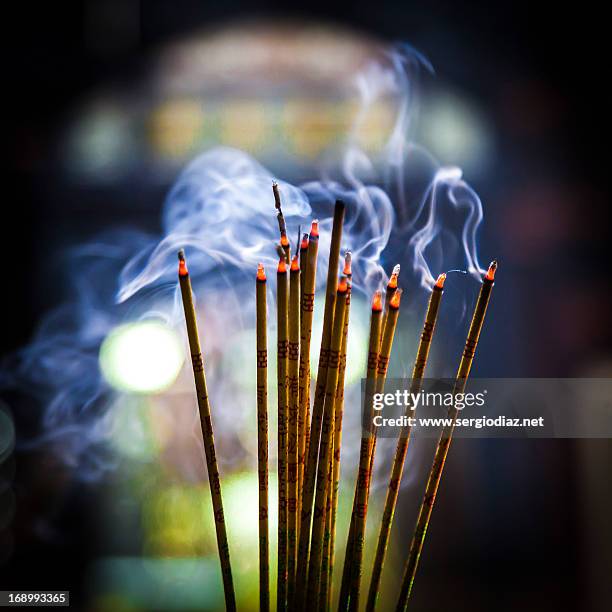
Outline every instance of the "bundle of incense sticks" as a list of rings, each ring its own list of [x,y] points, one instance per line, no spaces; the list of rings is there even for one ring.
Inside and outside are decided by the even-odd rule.
[[[310,356],[319,236],[318,221],[313,221],[309,234],[304,234],[292,260],[279,187],[272,184],[280,235],[276,293],[278,422],[278,543],[277,610],[331,610],[340,469],[344,392],[351,293],[351,255],[347,252],[341,277],[338,273],[345,204],[337,200],[334,211],[318,370],[310,417]],[[359,610],[368,502],[376,449],[376,428],[373,424],[373,397],[384,390],[403,291],[397,287],[400,268],[395,265],[386,288],[384,306],[380,290],[373,297],[363,402],[363,424],[356,483],[345,554],[338,610]],[[179,251],[179,278],[197,395],[227,610],[235,610],[236,606],[209,403],[190,280],[184,253]],[[258,440],[260,610],[270,609],[268,442],[266,274],[260,263],[256,275],[257,434]],[[396,610],[406,610],[458,411],[451,406],[452,425],[444,428],[439,440],[411,543]],[[401,429],[389,479],[366,605],[368,612],[375,608],[410,436],[410,427]],[[455,382],[454,393],[461,393],[465,388],[494,283],[497,264],[493,262],[484,276]],[[432,289],[413,367],[410,391],[415,394],[420,390],[437,321],[446,275],[441,273]]]

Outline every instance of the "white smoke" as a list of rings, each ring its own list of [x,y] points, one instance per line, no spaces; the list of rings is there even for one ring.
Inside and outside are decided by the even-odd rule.
[[[2,384],[22,387],[43,403],[43,439],[59,440],[58,453],[85,478],[94,478],[113,465],[104,444],[114,429],[109,408],[117,398],[99,374],[98,353],[101,341],[119,323],[155,317],[182,331],[176,279],[176,251],[185,247],[198,303],[203,300],[206,312],[206,346],[213,399],[229,396],[227,348],[254,328],[253,280],[257,262],[276,266],[274,243],[279,239],[271,188],[273,179],[279,182],[289,235],[293,243],[299,226],[306,232],[313,217],[320,220],[318,287],[322,288],[326,274],[333,203],[339,197],[347,203],[342,248],[352,250],[355,292],[369,295],[387,280],[386,270],[401,262],[403,286],[430,288],[438,274],[452,268],[461,268],[478,278],[482,271],[477,257],[476,234],[482,218],[482,204],[456,168],[440,168],[431,155],[410,140],[410,129],[416,115],[418,72],[432,67],[409,47],[397,47],[367,66],[353,80],[360,107],[354,127],[340,149],[327,156],[318,179],[294,186],[279,178],[242,151],[220,147],[202,153],[187,165],[168,194],[162,213],[161,234],[154,236],[135,230],[120,230],[70,252],[74,284],[66,303],[43,322],[30,346],[20,351],[16,364],[4,372]],[[360,127],[376,104],[383,101],[392,103],[397,114],[387,141],[376,155],[367,154],[359,142]],[[221,431],[236,429],[236,414],[221,410],[215,420]]]

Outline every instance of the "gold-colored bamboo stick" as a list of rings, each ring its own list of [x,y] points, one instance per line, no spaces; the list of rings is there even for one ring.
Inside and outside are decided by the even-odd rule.
[[[304,289],[301,295],[301,303],[300,338],[301,342],[299,375],[300,379],[300,407],[299,418],[300,436],[298,476],[299,484],[299,501],[298,522],[301,522],[302,501],[305,464],[310,428],[310,355],[313,317],[315,298],[316,276],[319,238],[318,221],[314,220],[311,226],[305,262],[306,266],[302,273],[304,280]]]
[[[213,508],[218,551],[224,588],[225,602],[227,611],[236,611],[236,605],[227,535],[223,508],[220,479],[216,457],[212,421],[204,368],[204,364],[198,332],[196,315],[191,284],[183,249],[178,253],[179,261],[179,281],[181,292],[197,397],[203,441]]]
[[[335,205],[331,240],[322,336],[312,415],[308,453],[308,461],[305,467],[302,495],[302,504],[296,586],[296,595],[294,599],[294,609],[298,611],[304,609],[305,601],[312,513],[318,457],[318,453],[322,422],[328,362],[337,285],[337,274],[345,206],[343,202],[338,200]]]
[[[373,393],[377,372],[383,314],[381,291],[377,291],[373,296],[369,336],[369,344],[366,368],[366,383],[364,392],[364,410],[368,403],[368,395]],[[347,610],[350,592],[351,576],[355,530],[355,523],[354,518],[357,508],[357,486],[356,486],[345,554],[339,601],[339,610]],[[361,440],[360,459],[369,452],[369,436],[364,433]],[[370,463],[368,458],[367,464],[368,468]]]
[[[331,605],[333,586],[333,573],[335,549],[336,523],[341,460],[342,427],[344,407],[344,388],[347,358],[347,347],[350,312],[352,269],[352,253],[346,252],[343,273],[347,278],[348,284],[346,309],[338,378],[338,383],[334,400],[334,436],[332,458],[331,482],[328,506],[330,510],[329,520],[327,522],[327,527],[330,532],[325,535],[324,561],[323,565],[327,567],[328,578],[324,582],[322,573],[320,600],[326,604],[327,609],[331,609]]]
[[[277,221],[279,226],[280,240],[280,244],[285,254],[285,259],[288,266],[291,260],[291,252],[289,240],[287,236],[286,225],[282,209],[280,191],[278,184],[273,182],[272,186],[275,203],[275,207],[278,211],[277,216]]]
[[[400,264],[396,264],[393,269],[385,290],[385,296],[383,318],[382,324],[381,339],[384,334],[385,327],[388,317],[390,301],[397,290],[400,271]]]
[[[307,266],[307,262],[309,242],[309,237],[308,233],[304,233],[300,244],[299,259],[301,273],[300,278],[300,293],[302,297],[304,294],[304,289],[305,277]]]
[[[278,561],[277,584],[277,610],[287,610],[288,574],[288,548],[287,544],[288,526],[287,501],[287,466],[288,456],[287,449],[288,427],[288,389],[287,378],[288,344],[288,308],[289,288],[284,250],[279,246],[279,262],[277,270],[277,373],[278,395],[278,550],[277,557]]]
[[[297,254],[291,262],[290,273],[289,330],[288,355],[288,382],[289,402],[288,425],[288,491],[287,498],[288,534],[288,603],[293,600],[295,585],[297,550],[298,516],[297,512],[298,496],[299,432],[299,364],[300,342],[300,268]]]
[[[367,393],[366,398],[367,403],[364,409],[369,430],[364,449],[365,453],[360,457],[360,467],[357,482],[357,502],[354,515],[355,526],[352,550],[352,556],[349,605],[349,611],[354,612],[359,611],[359,603],[365,535],[370,486],[374,460],[374,446],[376,438],[376,428],[373,423],[372,414],[372,395]],[[378,359],[375,386],[375,393],[383,393],[398,317],[402,290],[398,289],[390,299],[388,315],[382,337]]]
[[[324,524],[324,530],[321,561],[320,566],[320,582],[317,609],[322,612],[326,612],[329,608],[330,592],[330,581],[329,569],[331,538],[331,509],[332,499],[331,492],[333,484],[333,439],[328,465],[328,481],[326,493]]]
[[[437,492],[451,441],[458,411],[454,405],[449,409],[448,417],[452,422],[443,428],[438,442],[423,499],[419,512],[400,589],[396,611],[401,612],[407,608],[426,534]],[[497,262],[493,261],[484,277],[474,311],[461,360],[457,372],[453,393],[458,394],[464,391],[471,368],[494,284],[494,279],[497,266]]]
[[[334,400],[337,389],[341,347],[344,329],[344,317],[346,309],[346,296],[348,289],[347,279],[343,276],[338,286],[333,320],[332,333],[328,355],[328,364],[325,390],[323,418],[317,470],[316,488],[311,537],[306,606],[306,610],[316,610],[318,606],[323,542],[325,527],[325,512],[327,504],[327,497],[331,452],[334,430]]]
[[[270,607],[269,578],[269,528],[268,523],[269,507],[268,448],[268,411],[267,388],[267,323],[266,278],[263,265],[259,263],[256,278],[256,329],[257,397],[258,463],[259,504],[259,575],[260,611],[267,612]]]
[[[409,442],[411,428],[407,424],[400,432],[390,476],[381,523],[366,606],[367,612],[372,612],[375,608],[389,539]],[[410,394],[416,394],[420,391],[436,324],[446,275],[441,273],[434,285],[429,301],[413,368],[410,389]]]

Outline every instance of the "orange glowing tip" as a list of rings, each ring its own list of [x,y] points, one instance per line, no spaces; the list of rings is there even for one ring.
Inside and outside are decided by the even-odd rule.
[[[402,289],[398,289],[391,298],[389,305],[390,308],[397,309],[399,308],[402,293]]]
[[[182,249],[178,251],[179,266],[178,270],[179,276],[186,276],[188,275],[188,271],[185,259],[185,254],[183,249]]]
[[[259,263],[257,267],[257,277],[256,277],[258,281],[266,281],[266,276],[264,266],[262,263]]]
[[[318,219],[316,219],[312,221],[310,233],[310,239],[315,238],[319,236],[319,223]]]
[[[309,238],[307,233],[304,233],[302,239],[300,247],[303,250],[308,248],[309,242]]]
[[[346,276],[341,276],[340,279],[338,286],[338,293],[346,293],[348,289],[348,282]]]
[[[345,261],[344,265],[343,274],[347,276],[348,277],[352,276],[352,255],[351,251],[346,251],[345,256]]]
[[[289,240],[286,235],[287,234],[283,234],[282,236],[281,234],[280,242],[283,247],[285,247],[289,246]]]
[[[442,289],[443,288],[446,277],[446,273],[443,273],[439,275],[435,284],[436,287],[440,289]]]
[[[388,285],[388,289],[396,289],[398,285],[398,274],[395,272],[393,272],[389,280]]]
[[[372,302],[372,310],[374,311],[381,312],[382,310],[382,292],[377,290],[374,294]]]
[[[493,281],[495,276],[495,273],[497,269],[498,265],[496,260],[493,260],[490,264],[487,272],[484,277],[486,280]]]
[[[292,272],[296,272],[300,270],[298,256],[296,253],[292,259],[290,269]]]

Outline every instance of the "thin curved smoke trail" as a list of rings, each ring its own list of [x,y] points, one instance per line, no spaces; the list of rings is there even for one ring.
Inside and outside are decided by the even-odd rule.
[[[202,153],[187,165],[168,194],[163,210],[161,235],[153,236],[134,229],[111,232],[70,252],[74,283],[66,303],[44,320],[30,345],[19,352],[15,366],[4,371],[2,386],[16,386],[35,394],[42,407],[42,439],[55,441],[58,454],[84,478],[95,479],[114,465],[106,443],[119,426],[111,408],[116,403],[118,392],[112,391],[100,374],[98,359],[100,344],[112,329],[124,322],[156,318],[184,333],[176,280],[176,251],[185,247],[198,303],[206,310],[206,346],[213,399],[227,397],[229,390],[227,354],[233,340],[242,341],[254,326],[253,274],[258,261],[272,269],[277,264],[273,244],[278,237],[271,191],[273,174],[245,153],[228,148],[216,148]],[[416,110],[416,86],[419,70],[431,68],[426,60],[408,47],[397,47],[366,66],[353,83],[361,104],[354,126],[340,150],[326,159],[319,179],[296,186],[279,180],[287,226],[293,240],[299,224],[305,232],[312,218],[320,218],[321,236],[317,285],[322,287],[326,273],[332,208],[337,197],[347,204],[343,247],[353,251],[355,293],[369,295],[388,279],[384,268],[401,261],[404,287],[429,289],[438,273],[453,268],[465,269],[477,279],[480,272],[475,235],[482,218],[482,205],[476,193],[463,180],[459,168],[440,168],[431,155],[410,141],[410,129]],[[390,136],[378,155],[368,155],[359,144],[359,129],[374,105],[382,101],[393,103],[396,114]],[[236,428],[236,413],[221,410],[215,420],[222,433]],[[168,393],[187,392],[189,385],[180,378]]]

